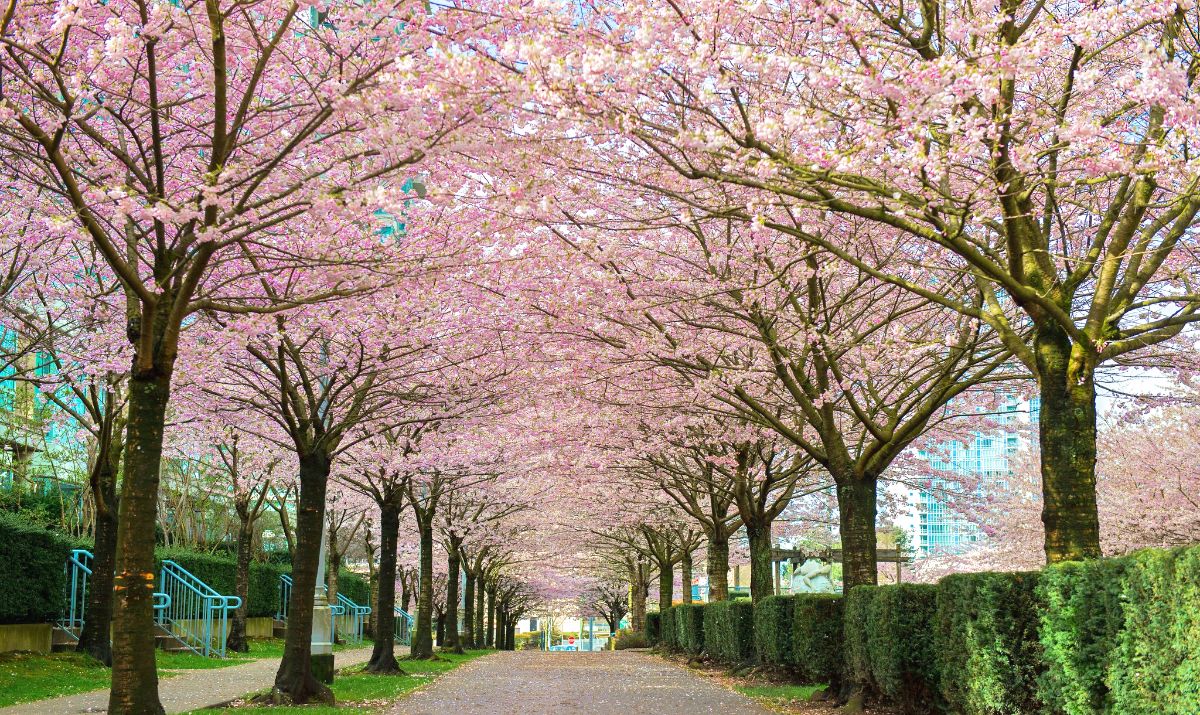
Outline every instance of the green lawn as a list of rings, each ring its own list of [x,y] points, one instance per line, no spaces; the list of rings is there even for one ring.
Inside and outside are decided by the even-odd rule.
[[[107,688],[110,684],[110,671],[84,655],[70,652],[45,655],[22,653],[0,654],[0,707],[20,703]],[[249,654],[231,653],[226,659],[211,658],[189,653],[157,652],[157,662],[161,677],[169,677],[172,670],[215,669],[244,664],[258,659],[282,657],[283,641],[276,639],[251,639]],[[370,640],[359,646],[335,645],[337,651],[370,646]]]
[[[107,668],[83,654],[65,653],[42,655],[23,653],[0,653],[0,707],[52,697],[74,694],[109,687],[110,673]]]
[[[463,655],[439,654],[439,661],[413,661],[403,660],[399,663],[406,674],[399,676],[374,675],[361,672],[361,666],[339,672],[332,687],[338,706],[310,706],[299,708],[260,706],[253,706],[195,711],[192,715],[346,715],[350,713],[374,713],[388,706],[390,702],[430,682],[441,674],[475,658],[494,652],[490,650],[469,651]]]
[[[825,685],[794,685],[790,684],[778,685],[764,684],[760,685],[734,685],[734,690],[747,696],[770,705],[781,706],[796,702],[809,700],[814,694],[825,689]]]

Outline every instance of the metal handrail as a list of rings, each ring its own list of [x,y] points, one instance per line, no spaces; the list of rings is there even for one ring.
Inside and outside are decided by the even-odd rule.
[[[94,561],[93,553],[85,549],[72,549],[65,567],[67,572],[67,596],[66,611],[58,624],[70,637],[78,641],[79,635],[77,631],[82,630],[85,620],[88,590],[93,572],[92,565]],[[170,596],[163,592],[153,592],[153,607],[155,611],[161,611],[169,607],[171,602]]]
[[[398,619],[398,623],[394,633],[394,639],[396,643],[403,645],[411,645],[411,637],[415,624],[415,620],[413,616],[403,609],[398,606],[394,608],[394,612]]]
[[[158,623],[169,629],[171,633],[192,651],[205,656],[214,655],[224,658],[228,628],[229,613],[241,606],[242,600],[237,596],[226,596],[221,594],[176,562],[164,559],[161,574],[161,588],[168,598],[167,605],[158,612]]]
[[[339,593],[337,599],[339,604],[343,609],[343,613],[349,612],[351,618],[352,634],[348,639],[356,643],[361,643],[364,638],[365,622],[366,618],[372,611],[371,607],[358,604],[341,593]]]

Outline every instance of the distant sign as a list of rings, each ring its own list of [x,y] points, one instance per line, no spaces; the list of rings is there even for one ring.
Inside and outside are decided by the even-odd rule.
[[[570,645],[574,645],[576,640],[575,637],[569,637],[568,640],[568,644]]]

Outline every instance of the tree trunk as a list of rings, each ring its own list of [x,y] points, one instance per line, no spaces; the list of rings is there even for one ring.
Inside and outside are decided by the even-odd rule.
[[[249,594],[249,582],[253,532],[253,522],[249,515],[250,504],[238,507],[240,521],[237,545],[237,562],[235,578],[235,595],[241,599],[241,605],[234,611],[225,647],[230,651],[244,653],[249,652],[249,645],[246,635],[246,628]]]
[[[709,536],[707,551],[708,600],[714,602],[728,600],[729,541],[729,536],[723,532]]]
[[[113,604],[112,681],[108,711],[114,715],[152,715],[164,712],[158,696],[153,601],[155,582],[154,548],[165,417],[170,391],[170,367],[147,371],[138,368],[136,355],[130,380],[124,480],[118,520],[116,570],[113,586],[116,597]]]
[[[485,647],[484,623],[485,605],[485,582],[483,578],[478,578],[476,586],[476,591],[474,644],[474,648],[481,648]]]
[[[476,578],[470,571],[466,569],[466,581],[464,597],[464,612],[462,640],[461,646],[465,649],[472,649],[476,647],[475,640],[474,607],[476,598],[475,594],[476,588]]]
[[[847,593],[856,585],[875,585],[878,581],[876,524],[877,502],[877,479],[873,476],[856,477],[849,476],[836,479],[840,518],[839,527],[842,550],[843,578],[843,592]]]
[[[644,632],[646,611],[646,603],[647,595],[645,587],[645,575],[643,574],[632,583],[630,596],[631,602],[631,611],[630,622],[631,627],[634,632]]]
[[[299,462],[300,491],[297,503],[296,532],[296,549],[292,572],[293,584],[290,600],[283,656],[275,680],[275,690],[297,704],[318,700],[332,702],[332,692],[313,676],[311,662],[311,643],[314,613],[313,609],[317,585],[326,493],[331,464],[324,454],[301,455]]]
[[[120,456],[117,447],[101,447],[92,475],[92,489],[95,506],[95,534],[93,552],[92,574],[89,579],[85,617],[76,651],[88,654],[108,667],[112,665],[111,633],[112,629],[113,585],[115,572],[118,529],[117,512],[119,508],[116,487]]]
[[[495,646],[496,641],[495,637],[496,629],[496,596],[494,588],[487,588],[487,624],[485,647],[491,648]]]
[[[771,552],[772,543],[771,522],[761,523],[745,521],[746,530],[749,543],[751,576],[750,588],[752,601],[756,604],[762,599],[773,594],[773,582]]]
[[[436,639],[439,646],[444,645],[446,633],[446,615],[444,613],[437,615]]]
[[[460,588],[460,560],[457,545],[451,544],[450,553],[448,557],[448,572],[445,614],[446,618],[446,639],[443,647],[458,655],[463,653],[458,627]]]
[[[681,566],[681,573],[682,603],[687,604],[692,603],[693,554],[685,551],[682,555]]]
[[[395,587],[397,564],[397,545],[400,522],[399,510],[394,504],[384,503],[380,505],[380,555],[377,573],[377,597],[374,603],[375,629],[373,651],[365,671],[378,674],[398,674],[403,673],[395,657],[394,644],[396,618],[395,613]]]
[[[411,640],[410,657],[416,659],[427,659],[433,656],[432,630],[433,572],[433,544],[432,513],[424,520],[418,514],[419,532],[419,592],[417,606],[417,614]]]
[[[673,595],[674,575],[673,566],[669,560],[659,562],[659,598],[658,600],[659,612],[662,613],[669,609],[673,603]]]
[[[506,618],[505,629],[505,650],[511,651],[515,650],[515,629],[516,623]]]
[[[495,646],[497,650],[505,650],[504,635],[506,631],[506,616],[504,608],[501,606],[497,608],[496,615],[497,621],[495,625]]]
[[[1094,378],[1094,359],[1077,346],[1072,346],[1065,333],[1056,329],[1039,329],[1035,337],[1035,350],[1039,379],[1040,400],[1039,429],[1043,498],[1044,549],[1048,563],[1099,558],[1101,554],[1096,486],[1096,402]]]

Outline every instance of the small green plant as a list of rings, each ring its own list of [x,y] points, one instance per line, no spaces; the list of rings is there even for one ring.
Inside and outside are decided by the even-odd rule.
[[[615,650],[621,650],[648,647],[648,642],[644,632],[637,632],[627,629],[622,629],[618,631],[615,641]]]

